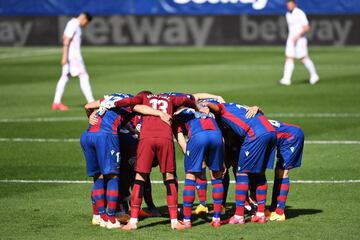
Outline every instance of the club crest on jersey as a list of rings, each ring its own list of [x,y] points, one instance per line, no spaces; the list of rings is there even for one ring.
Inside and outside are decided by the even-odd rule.
[[[291,152],[294,152],[295,148],[293,147],[290,148]]]
[[[189,150],[186,152],[187,156],[191,155],[190,154],[190,151]]]
[[[250,152],[249,151],[245,151],[245,155],[248,156],[249,156]]]
[[[115,151],[113,150],[111,150],[111,155],[114,155]]]

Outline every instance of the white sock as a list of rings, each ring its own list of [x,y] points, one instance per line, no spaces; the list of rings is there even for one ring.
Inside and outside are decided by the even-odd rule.
[[[212,220],[215,221],[219,221],[220,219],[221,218],[217,218],[213,217]]]
[[[189,219],[184,219],[184,222],[191,222],[191,220]]]
[[[233,216],[238,220],[245,218],[243,216],[235,215]]]
[[[130,218],[130,221],[129,219],[130,224],[137,224],[138,223],[138,219],[136,218]]]
[[[261,217],[265,216],[264,215],[264,212],[256,212],[256,216]]]
[[[295,66],[294,64],[294,60],[292,59],[288,59],[285,61],[284,70],[283,79],[286,81],[291,81],[292,74],[294,70]]]
[[[93,96],[92,91],[89,80],[89,75],[85,72],[86,73],[81,73],[79,76],[80,82],[80,86],[83,93],[87,101],[88,102],[92,102],[94,101],[94,97]]]
[[[309,72],[311,77],[314,76],[318,75],[317,74],[314,63],[313,62],[310,58],[307,57],[302,60],[304,61],[302,61],[305,66]]]
[[[171,219],[171,224],[177,224],[178,223],[178,219]]]
[[[69,79],[68,75],[63,73],[59,80],[56,87],[55,95],[54,99],[54,103],[57,104],[61,103],[61,100],[67,83]]]

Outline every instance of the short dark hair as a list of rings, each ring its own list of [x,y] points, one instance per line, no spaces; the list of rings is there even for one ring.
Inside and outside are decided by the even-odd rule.
[[[291,2],[296,3],[296,0],[287,0],[287,3]]]
[[[91,21],[93,17],[89,12],[83,11],[85,12],[80,13],[84,15],[88,22],[92,22]]]

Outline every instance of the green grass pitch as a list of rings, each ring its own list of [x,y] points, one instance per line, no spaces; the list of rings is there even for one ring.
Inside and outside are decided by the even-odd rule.
[[[288,200],[287,221],[281,223],[271,222],[265,225],[248,223],[244,226],[225,226],[214,230],[203,217],[197,218],[193,229],[181,232],[171,231],[167,217],[147,219],[139,223],[140,229],[127,233],[90,226],[91,210],[89,198],[91,184],[0,183],[0,239],[201,239],[359,239],[360,219],[360,183],[333,183],[334,180],[360,180],[360,48],[311,47],[311,55],[317,67],[321,80],[317,86],[309,86],[307,72],[301,64],[297,62],[292,87],[280,87],[276,82],[281,78],[284,58],[283,47],[185,48],[105,48],[84,48],[83,52],[95,96],[99,98],[105,94],[118,91],[134,93],[146,89],[154,91],[210,92],[221,95],[228,101],[261,106],[272,118],[301,125],[305,132],[307,143],[305,147],[302,168],[291,171],[291,180],[320,180],[329,182],[322,183],[292,184]],[[84,99],[80,91],[78,79],[71,79],[62,101],[72,108],[67,112],[52,112],[51,106],[55,85],[60,73],[60,48],[0,48],[0,158],[1,180],[9,179],[42,180],[91,180],[86,177],[84,159],[78,142],[11,142],[12,138],[27,139],[77,139],[87,126],[83,109]],[[153,188],[155,202],[167,216],[164,186],[156,183]],[[184,177],[181,153],[177,151],[178,172],[180,179]],[[229,207],[234,208],[233,184],[229,194]],[[156,168],[152,176],[152,180],[161,180]],[[56,121],[34,121],[38,118],[49,118]],[[273,171],[268,171],[269,180],[273,179]],[[326,141],[339,141],[336,145]],[[324,141],[320,145],[312,141]],[[181,190],[178,198],[181,204]]]

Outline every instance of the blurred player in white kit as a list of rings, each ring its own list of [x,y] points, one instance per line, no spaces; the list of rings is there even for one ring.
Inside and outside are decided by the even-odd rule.
[[[280,84],[288,86],[291,85],[291,78],[294,68],[295,68],[294,59],[300,59],[309,72],[310,74],[310,84],[315,84],[319,81],[319,77],[316,71],[314,64],[308,55],[308,51],[306,34],[310,28],[308,20],[305,13],[300,9],[296,5],[295,0],[287,0],[287,5],[288,11],[286,14],[286,19],[288,26],[289,32],[287,41],[286,46],[286,53],[285,51],[286,58],[283,77],[280,81]]]
[[[88,103],[94,101],[94,100],[89,80],[89,76],[86,70],[83,59],[81,53],[81,33],[82,35],[81,27],[87,26],[92,19],[92,17],[88,12],[83,12],[77,17],[72,19],[68,22],[64,31],[63,40],[63,53],[61,63],[62,67],[62,71],[61,76],[57,84],[56,89],[54,100],[52,107],[53,110],[57,110],[64,111],[68,110],[69,108],[61,103],[61,99],[63,95],[65,88],[70,76],[74,77],[78,75],[80,82],[80,86],[83,93]]]

